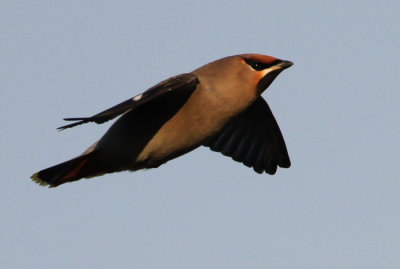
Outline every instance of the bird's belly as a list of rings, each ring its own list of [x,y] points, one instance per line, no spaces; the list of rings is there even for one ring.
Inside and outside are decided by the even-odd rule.
[[[205,96],[200,92],[195,92],[185,105],[168,121],[162,126],[145,147],[135,161],[139,163],[146,163],[151,166],[152,162],[156,166],[182,155],[198,147],[207,139],[219,131],[232,117],[240,112],[248,106],[253,100],[248,99],[236,100],[229,100],[229,98],[223,102],[217,97],[210,95]],[[235,102],[233,105],[229,102]]]

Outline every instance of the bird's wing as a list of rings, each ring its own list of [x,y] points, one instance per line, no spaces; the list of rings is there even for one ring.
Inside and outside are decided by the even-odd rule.
[[[144,92],[119,104],[99,113],[89,117],[65,118],[66,121],[77,121],[73,123],[56,128],[62,130],[86,123],[93,122],[100,124],[113,119],[118,116],[134,109],[168,93],[179,95],[181,93],[187,94],[193,92],[193,91],[198,83],[198,79],[196,75],[189,73],[178,75],[163,81]],[[185,102],[178,95],[177,100]]]
[[[236,161],[241,162],[247,166],[252,167],[258,173],[266,172],[273,175],[277,170],[277,166],[287,168],[291,165],[284,139],[277,123],[266,101],[260,96],[251,106],[232,120],[215,136],[204,144],[212,150],[219,152],[230,157]]]

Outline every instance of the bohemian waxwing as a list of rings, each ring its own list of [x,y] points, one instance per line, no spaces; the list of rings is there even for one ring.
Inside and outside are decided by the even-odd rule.
[[[290,167],[290,161],[283,137],[276,121],[268,105],[260,95],[268,87],[281,71],[291,66],[293,62],[280,60],[270,56],[255,54],[243,54],[224,58],[205,65],[191,72],[175,76],[163,81],[144,92],[109,109],[87,118],[68,118],[64,120],[77,122],[60,127],[61,130],[89,122],[103,123],[121,115],[100,140],[95,143],[79,156],[70,160],[35,173],[31,178],[41,185],[57,186],[64,183],[125,170],[135,171],[146,168],[155,168],[202,145],[206,146],[250,167],[258,173],[274,174],[279,166],[285,168]]]

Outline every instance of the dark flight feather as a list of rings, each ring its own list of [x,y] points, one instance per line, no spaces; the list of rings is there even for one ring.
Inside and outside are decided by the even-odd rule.
[[[268,105],[262,97],[259,97],[252,105],[233,119],[215,136],[211,139],[207,141],[204,145],[210,147],[211,150],[220,152],[225,155],[231,157],[236,161],[241,162],[247,166],[252,167],[258,173],[266,172],[273,175],[276,171],[278,166],[285,168],[290,167],[290,160],[282,134],[276,121]]]
[[[194,89],[198,83],[198,79],[195,75],[188,73],[175,76],[163,81],[149,89],[140,95],[136,96],[106,110],[94,115],[90,117],[84,117],[66,118],[63,120],[70,121],[77,121],[77,122],[59,127],[56,129],[62,130],[90,122],[94,122],[100,124],[111,120],[120,115],[138,107],[141,105],[146,103],[171,91],[174,92],[178,89]]]

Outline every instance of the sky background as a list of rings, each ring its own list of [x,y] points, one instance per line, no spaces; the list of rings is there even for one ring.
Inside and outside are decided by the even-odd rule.
[[[2,1],[0,5],[0,119],[0,166],[1,172],[0,207],[0,268],[297,268],[400,268],[400,173],[399,162],[400,141],[400,1],[390,1],[214,1],[204,0],[194,2],[170,1]],[[29,178],[34,172],[76,156],[102,135],[111,124],[89,124],[60,132],[55,128],[65,124],[61,118],[92,115],[140,93],[165,78],[190,71],[217,58],[253,51],[292,61],[296,64],[281,74],[264,94],[283,132],[292,162],[291,169],[278,169],[277,175],[258,174],[248,168],[206,148],[201,148],[156,169],[132,173],[126,172],[76,182],[51,189],[34,184]]]

